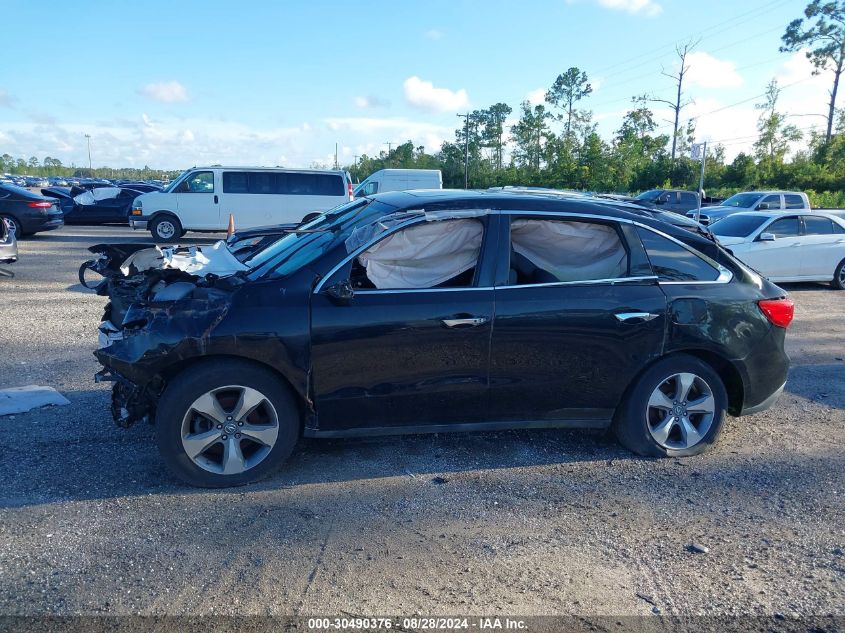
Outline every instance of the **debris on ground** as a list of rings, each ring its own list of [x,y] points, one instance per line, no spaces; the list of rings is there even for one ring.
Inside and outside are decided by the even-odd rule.
[[[38,408],[50,405],[69,405],[70,401],[52,387],[44,386],[28,385],[28,386],[0,389],[0,416],[22,413]]]

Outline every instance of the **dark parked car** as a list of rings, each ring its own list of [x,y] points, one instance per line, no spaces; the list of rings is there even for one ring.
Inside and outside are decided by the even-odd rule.
[[[137,244],[92,246],[98,258],[85,265],[103,275],[96,292],[111,297],[102,320],[98,380],[113,381],[112,414],[121,427],[143,419],[155,421],[159,448],[169,468],[190,484],[213,487],[243,484],[272,472],[290,455],[298,438],[547,427],[612,428],[623,445],[645,456],[687,456],[702,452],[717,440],[726,412],[740,416],[770,407],[785,385],[788,363],[783,341],[794,309],[785,292],[756,274],[710,239],[598,199],[447,191],[393,192],[354,200],[284,234],[267,247],[257,234],[257,254],[236,256],[224,245],[164,250]]]
[[[683,190],[665,189],[655,189],[646,191],[638,195],[634,199],[634,203],[644,203],[650,205],[655,205],[661,209],[667,211],[680,214],[685,214],[690,211],[699,209],[699,198],[697,192]]]
[[[58,200],[64,214],[64,220],[66,224],[128,224],[128,218],[132,203],[142,192],[131,188],[105,187],[96,186],[90,189],[76,186],[70,188],[64,187],[51,187],[40,190],[46,196],[50,196]]]
[[[16,185],[0,184],[0,216],[15,233],[18,238],[38,232],[52,230],[63,226],[63,214],[56,199],[43,196],[32,192]]]

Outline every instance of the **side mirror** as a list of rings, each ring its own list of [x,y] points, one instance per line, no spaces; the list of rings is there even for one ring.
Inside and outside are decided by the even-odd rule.
[[[660,197],[654,200],[654,204],[661,205],[665,204],[667,199]]]
[[[349,281],[345,280],[327,287],[323,291],[335,304],[344,305],[350,303],[354,295],[354,291]]]
[[[768,210],[771,208],[769,203],[765,202],[761,202],[757,207],[757,210]]]
[[[774,241],[776,240],[776,236],[772,233],[766,232],[762,232],[757,239],[759,241]]]

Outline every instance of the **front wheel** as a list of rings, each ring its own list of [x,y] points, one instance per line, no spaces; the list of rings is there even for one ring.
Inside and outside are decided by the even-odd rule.
[[[714,444],[723,424],[727,405],[727,394],[721,378],[710,366],[697,358],[685,355],[677,355],[659,361],[640,376],[619,408],[614,423],[614,431],[621,444],[639,455],[659,457],[679,457],[700,454]]]
[[[16,238],[24,237],[21,226],[13,216],[6,214],[2,214],[0,217],[0,221],[5,222],[9,231],[14,232]]]
[[[298,408],[288,388],[269,370],[247,362],[228,359],[224,361],[207,361],[184,371],[171,381],[160,399],[156,414],[157,439],[160,452],[168,467],[187,484],[202,487],[223,487],[247,484],[270,474],[279,467],[292,452],[300,434]]]
[[[153,238],[156,242],[172,242],[179,238],[182,234],[183,229],[179,221],[175,217],[168,215],[163,215],[154,219],[150,227],[150,231]]]
[[[833,288],[840,290],[845,290],[845,259],[843,259],[838,265],[834,273],[832,284]]]

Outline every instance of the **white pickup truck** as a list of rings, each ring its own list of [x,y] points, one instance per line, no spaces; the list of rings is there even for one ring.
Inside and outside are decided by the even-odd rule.
[[[725,200],[718,205],[701,208],[700,223],[708,225],[722,218],[737,212],[750,211],[775,211],[779,210],[798,211],[805,211],[810,210],[810,204],[807,196],[804,192],[780,191],[756,191],[738,193]],[[695,218],[697,212],[693,210],[685,214],[689,217]]]

